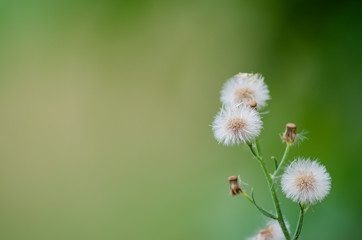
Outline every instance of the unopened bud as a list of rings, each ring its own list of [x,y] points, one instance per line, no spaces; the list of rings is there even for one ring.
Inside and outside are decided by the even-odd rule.
[[[251,100],[253,101],[249,101],[245,104],[248,106],[254,109],[256,109],[257,105],[256,101]]]
[[[297,136],[296,127],[296,125],[292,123],[288,123],[287,125],[286,123],[286,129],[283,136],[283,141],[289,143],[294,143],[295,140]]]
[[[228,180],[230,184],[230,192],[232,196],[234,196],[238,195],[238,194],[243,192],[242,188],[241,187],[238,182],[238,177],[234,176],[230,176],[228,179]]]

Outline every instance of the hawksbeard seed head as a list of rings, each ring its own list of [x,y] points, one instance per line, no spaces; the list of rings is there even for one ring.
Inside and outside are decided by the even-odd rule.
[[[260,231],[260,235],[264,238],[262,239],[272,239],[273,235],[273,226],[271,226],[266,229],[264,229]]]
[[[240,88],[235,91],[235,100],[238,102],[245,102],[245,100],[252,100],[254,97],[254,93],[250,88],[244,87],[246,88]]]
[[[245,121],[241,118],[234,118],[229,120],[228,120],[226,129],[230,131],[235,135],[236,135],[240,133],[246,125]]]
[[[307,173],[303,172],[300,172],[298,177],[295,180],[295,184],[300,192],[309,192],[314,190],[316,186],[316,180],[312,172]]]

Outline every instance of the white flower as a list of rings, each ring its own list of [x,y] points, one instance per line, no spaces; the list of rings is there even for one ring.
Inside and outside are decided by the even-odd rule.
[[[267,86],[264,82],[264,78],[259,74],[243,73],[239,73],[227,81],[224,85],[221,92],[221,97],[220,99],[223,104],[228,107],[232,107],[238,104],[242,103],[246,103],[249,101],[255,101],[259,110],[265,106],[266,106],[266,101],[270,99],[269,91]]]
[[[282,230],[277,220],[271,220],[267,225],[268,228],[260,230],[258,234],[254,237],[252,238],[247,239],[249,240],[285,240],[285,238]]]
[[[216,116],[212,126],[213,132],[214,130],[214,135],[218,142],[227,145],[235,145],[235,144],[251,142],[253,139],[259,135],[262,127],[262,122],[259,113],[253,109],[248,106],[243,105],[237,107],[222,109],[220,111]]]
[[[309,159],[303,159],[301,158],[294,161],[288,166],[283,175],[281,181],[282,189],[286,196],[296,202],[303,203],[310,203],[312,204],[322,200],[329,192],[331,187],[331,179],[324,166],[319,164],[317,161],[312,161]]]

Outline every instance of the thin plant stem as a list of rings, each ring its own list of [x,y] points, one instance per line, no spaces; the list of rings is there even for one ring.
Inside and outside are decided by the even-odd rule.
[[[288,155],[290,148],[291,144],[288,142],[283,156],[279,164],[277,169],[275,171],[272,177],[273,179],[275,178],[282,167],[282,166],[286,159]]]
[[[251,143],[247,143],[253,155],[256,157],[260,164],[264,172],[264,174],[267,180],[268,184],[272,197],[277,214],[277,219],[281,227],[286,240],[290,240],[290,236],[283,217],[276,191],[273,185],[273,181],[267,169],[264,161],[262,157],[257,154]]]
[[[277,216],[276,216],[268,211],[261,207],[255,202],[254,197],[251,198],[245,191],[242,191],[242,194],[254,205],[255,205],[256,208],[264,215],[268,217],[273,219],[277,219]]]
[[[273,160],[275,168],[275,171],[278,167],[278,161],[277,160],[274,156],[270,158]]]
[[[255,142],[258,153],[258,154],[262,159],[263,155],[262,157],[261,147],[260,146],[258,137],[256,137]]]
[[[305,204],[303,203],[298,205],[300,206],[300,213],[298,222],[297,227],[295,233],[293,237],[293,240],[297,240],[301,232],[302,226],[303,226],[303,222],[305,210]]]
[[[278,221],[281,227],[283,232],[286,239],[286,240],[290,240],[290,235],[285,223],[284,219],[280,206],[278,198],[274,186],[271,186],[271,191],[273,199],[274,204],[277,212]]]

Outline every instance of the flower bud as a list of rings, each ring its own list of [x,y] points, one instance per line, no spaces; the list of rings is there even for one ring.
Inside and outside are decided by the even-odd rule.
[[[228,180],[230,184],[230,192],[232,196],[234,196],[238,195],[238,194],[243,192],[243,189],[242,191],[241,187],[238,182],[238,177],[234,176],[230,176],[228,179]]]
[[[248,106],[254,109],[256,109],[257,105],[256,101],[249,101],[245,104]]]
[[[284,142],[291,143],[291,144],[294,143],[297,136],[296,127],[296,125],[292,123],[288,123],[287,125],[286,123],[286,129],[284,133],[283,138],[282,138]]]

